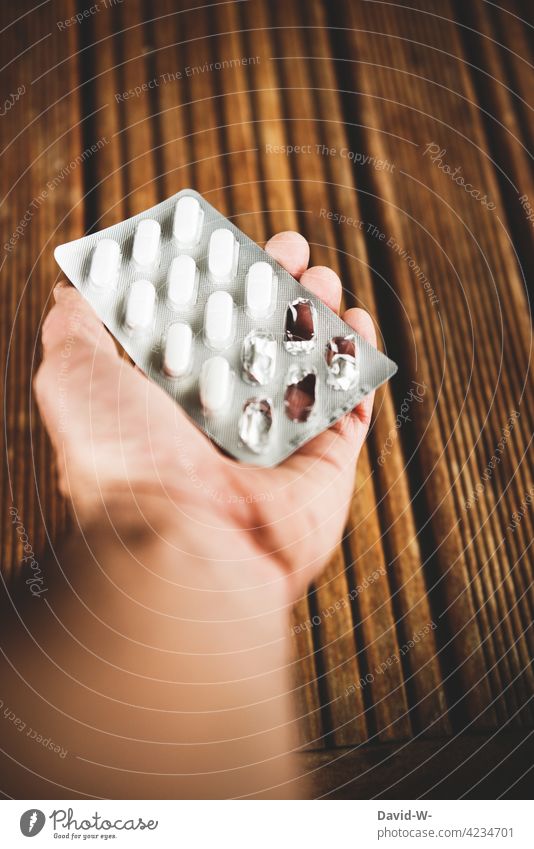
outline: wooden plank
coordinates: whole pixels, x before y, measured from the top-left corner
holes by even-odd
[[[154,150],[157,144],[152,117],[153,101],[142,94],[138,96],[134,95],[119,102],[120,129],[117,137],[122,155],[122,164],[124,187],[124,205],[126,217],[135,214],[161,201],[156,180],[157,172]],[[133,3],[130,7],[121,5],[113,8],[114,16],[119,34],[116,39],[118,64],[114,76],[120,87],[119,91],[126,92],[148,83],[153,77],[149,60],[150,49],[146,42],[146,30],[142,5]]]
[[[515,74],[509,74],[509,65],[512,61],[520,66],[526,76],[530,75],[534,82],[534,71],[528,64],[529,49],[523,39],[518,38],[519,43],[513,51],[499,49],[500,32],[491,10],[488,14],[478,1],[461,10],[464,27],[462,31],[466,54],[472,58],[473,98],[481,104],[481,118],[485,126],[488,150],[497,170],[501,190],[506,206],[509,237],[514,246],[521,275],[525,286],[529,286],[534,268],[532,257],[532,243],[533,223],[528,220],[528,212],[521,202],[534,198],[534,177],[527,145],[527,136],[523,136],[523,127],[532,123],[532,111],[525,117],[520,114],[525,106],[523,99],[507,82],[515,79]],[[518,564],[514,569],[516,585],[528,599],[530,577],[528,563],[521,562],[533,536],[532,518],[527,515],[525,521],[519,523],[513,532],[506,535],[506,545],[509,562]],[[525,494],[521,480],[515,474],[510,481],[509,498],[494,501],[493,514],[506,527],[510,521],[510,504],[522,505]],[[531,656],[534,649],[530,610],[530,606],[522,605],[519,612]],[[519,469],[522,459],[513,440],[510,445],[510,460]],[[510,30],[501,14],[503,38],[507,39]],[[518,47],[524,51],[523,56],[517,53]],[[496,84],[487,85],[488,78]],[[516,18],[513,30],[517,32]]]
[[[323,722],[323,709],[319,695],[318,672],[316,664],[316,653],[312,633],[313,626],[312,615],[306,596],[294,606],[291,618],[292,660],[291,676],[292,696],[295,706],[295,714],[298,720],[301,745],[310,748],[321,748],[324,744],[327,731],[327,723]]]
[[[240,32],[241,26],[239,4],[215,7],[214,25],[219,33],[214,58],[219,61],[238,61],[233,67],[216,72],[215,88],[220,99],[220,110],[222,126],[221,141],[224,149],[228,154],[226,162],[230,177],[229,182],[233,221],[258,243],[264,243],[267,236],[263,211],[262,187],[259,177],[257,144],[254,131],[250,70],[257,62],[261,63],[261,56],[248,54],[244,35]],[[248,64],[242,64],[244,58]]]
[[[491,407],[491,393],[495,388],[477,374],[467,375],[471,351],[465,352],[469,320],[459,299],[450,298],[448,311],[439,313],[447,332],[448,352],[455,366],[443,375],[442,398],[437,408],[437,423],[426,416],[417,423],[421,436],[428,429],[422,460],[426,474],[433,474],[433,485],[425,487],[434,533],[440,547],[435,558],[441,574],[449,576],[442,584],[464,690],[472,689],[466,700],[471,721],[482,722],[494,696],[501,715],[511,716],[524,695],[520,678],[525,672],[519,653],[506,639],[505,629],[512,626],[520,644],[525,638],[518,630],[514,604],[507,604],[503,616],[500,587],[507,567],[491,549],[491,534],[485,535],[486,546],[473,533],[471,523],[479,529],[485,520],[479,504],[458,522],[462,498],[467,499],[471,482],[476,483],[489,457],[480,451],[481,414],[488,413],[491,424],[484,430],[483,441],[495,445],[518,397],[515,371],[525,339],[520,331],[502,341],[510,379],[499,386],[501,405]],[[453,92],[465,91],[465,82],[454,59],[445,58],[448,52],[456,56],[460,50],[453,26],[431,26],[415,12],[369,9],[351,8],[352,35],[347,35],[347,49],[357,50],[362,63],[349,69],[354,88],[368,95],[361,101],[362,122],[371,128],[378,126],[377,106],[387,102],[388,129],[414,139],[421,145],[438,138],[453,163],[462,162],[463,169],[492,197],[499,197],[493,173],[488,169],[481,171],[481,155],[452,130],[443,138],[444,126],[465,127],[477,139],[476,113],[472,115],[463,100],[460,108]],[[477,358],[488,361],[487,374],[499,374],[498,351],[491,333],[498,339],[498,312],[490,296],[477,299],[473,279],[486,281],[500,291],[502,277],[492,281],[476,248],[472,248],[452,213],[444,230],[444,212],[425,184],[439,191],[451,210],[461,209],[462,219],[472,228],[496,272],[503,251],[509,252],[495,218],[489,215],[480,220],[480,208],[423,157],[420,149],[403,149],[396,178],[374,173],[372,183],[382,201],[380,208],[385,232],[394,234],[398,243],[420,258],[424,256],[426,268],[432,268],[443,292],[453,268],[470,296],[469,308],[476,316]],[[403,263],[395,272],[395,280],[404,304],[409,305],[411,321],[417,323],[424,354],[420,361],[423,377],[433,388],[440,377],[438,321],[414,290],[408,269]],[[422,46],[431,39],[431,49],[417,48],[419,77],[409,76],[402,86],[402,72],[409,75],[415,43]],[[408,226],[408,214],[416,221],[423,221],[431,234],[416,238],[412,220]],[[387,140],[376,138],[387,158],[401,154]],[[438,78],[450,91],[439,89],[439,98],[425,82],[425,78]],[[513,298],[507,297],[506,311],[510,313],[512,300],[522,298],[516,277],[512,284]],[[436,245],[446,245],[450,267],[436,250]],[[401,332],[407,346],[410,342],[411,327],[405,324]],[[486,688],[485,667],[490,667],[488,678],[493,691]],[[513,433],[524,440],[523,423]],[[450,229],[459,228],[456,239],[450,240]],[[377,134],[369,128],[364,137],[375,138]],[[447,444],[448,465],[441,460]],[[413,174],[421,175],[422,184],[409,176]],[[481,681],[475,696],[472,685]],[[453,442],[447,442],[450,433],[456,434]],[[459,482],[452,484],[460,469]],[[469,394],[464,391],[471,378]],[[499,257],[493,249],[499,243]],[[389,72],[390,65],[401,71]]]
[[[219,142],[219,127],[221,123],[218,99],[214,97],[214,79],[210,71],[206,73],[194,73],[185,79],[184,94],[187,104],[187,121],[190,128],[193,157],[192,170],[195,188],[206,196],[209,201],[226,214],[230,213],[229,196],[226,187],[228,183],[224,153]],[[197,68],[203,64],[202,58],[211,56],[214,49],[213,28],[210,22],[209,9],[198,8],[184,16],[180,23],[183,43],[178,55],[180,68]],[[205,43],[208,49],[202,48]]]
[[[246,34],[247,56],[260,56],[260,62],[250,66],[252,85],[252,109],[260,144],[258,163],[259,174],[265,187],[266,231],[272,233],[287,230],[299,230],[298,207],[294,195],[289,163],[278,158],[263,155],[266,145],[284,143],[277,141],[285,138],[282,100],[274,65],[269,59],[274,53],[274,46],[268,28],[268,16],[265,4],[244,4],[241,8],[241,25]],[[302,727],[302,735],[305,742],[317,746],[327,728],[321,721],[321,709],[317,679],[318,673],[314,661],[315,646],[310,628],[295,630],[301,624],[311,621],[313,614],[305,597],[297,605],[293,618],[295,655],[294,676],[300,716],[305,717]]]
[[[12,576],[18,569],[25,550],[7,509],[12,505],[18,512],[22,528],[37,560],[41,561],[49,533],[53,540],[65,525],[64,505],[58,494],[48,439],[33,404],[31,381],[37,365],[41,324],[58,274],[52,253],[55,243],[74,237],[83,230],[82,169],[76,160],[83,152],[76,67],[70,79],[53,72],[39,79],[41,74],[77,52],[76,34],[70,31],[62,37],[54,29],[56,13],[59,20],[74,14],[73,2],[61,2],[55,7],[53,21],[43,8],[21,18],[4,36],[6,67],[2,75],[5,92],[15,92],[22,84],[26,91],[3,120],[4,140],[2,178],[3,215],[5,242],[14,239],[10,249],[3,251],[2,276],[2,356],[6,363],[5,386],[5,430],[7,463],[3,475],[1,528],[3,573]],[[21,52],[21,44],[32,48]]]
[[[378,554],[384,545],[391,559],[387,577],[376,584],[373,593],[381,592],[381,603],[376,597],[372,603],[381,610],[382,622],[376,621],[375,635],[390,632],[393,642],[380,658],[368,659],[367,666],[378,667],[390,657],[399,656],[399,649],[424,625],[432,621],[422,570],[422,562],[400,442],[394,439],[397,432],[398,417],[391,384],[377,394],[375,418],[370,435],[371,455],[383,455],[384,463],[375,463],[372,473],[366,451],[362,455],[359,478],[370,488],[372,474],[378,478],[380,498],[376,503],[372,495],[363,501],[369,506],[366,515],[361,516],[357,531],[351,526],[351,558],[357,565],[356,583],[362,581],[376,568],[383,569],[387,559],[383,556],[379,565],[371,550]],[[315,111],[325,148],[337,153],[320,154],[328,186],[331,211],[343,214],[359,226],[338,225],[335,229],[336,245],[342,271],[347,305],[357,304],[378,315],[365,236],[369,223],[363,220],[357,192],[357,169],[348,156],[350,145],[328,39],[326,15],[321,4],[315,2],[310,9],[309,23],[312,27],[304,42],[300,41],[298,58],[282,59],[289,64],[299,60],[309,67],[315,98]],[[416,725],[429,734],[441,734],[449,729],[434,636],[432,631],[404,661],[413,698],[413,712]],[[405,699],[396,697],[402,684],[396,679],[390,706],[387,699],[380,699],[376,721],[379,728],[406,735],[409,727],[396,728],[391,720],[405,711]],[[424,389],[409,385],[401,397],[411,399],[409,406],[417,408],[415,400]],[[396,622],[389,595],[398,597],[402,615]],[[382,513],[385,535],[382,541],[378,518]],[[369,619],[369,640],[373,642],[373,619]],[[362,499],[362,484],[356,488],[356,498]]]
[[[85,111],[89,110],[96,113],[91,120],[97,131],[110,140],[92,170],[93,184],[85,200],[87,209],[94,213],[87,219],[87,226],[99,229],[112,225],[126,217],[125,196],[127,192],[122,168],[124,164],[121,129],[120,98],[123,94],[119,75],[116,39],[113,34],[116,23],[113,9],[106,9],[101,13],[92,16],[85,21],[79,36],[84,40],[80,61],[83,85],[81,91],[84,101]]]
[[[388,567],[381,544],[381,531],[376,513],[369,513],[361,495],[362,485],[369,470],[362,464],[358,468],[357,484],[351,506],[347,544],[352,559],[351,566],[354,576],[351,591],[356,630],[361,634],[361,641],[365,648],[366,663],[360,679],[357,685],[372,704],[375,726],[374,732],[380,740],[406,737],[411,734],[407,697],[403,677],[401,646],[397,638],[395,617],[392,607],[387,575]]]
[[[272,36],[269,30],[269,20],[265,3],[247,3],[239,5],[241,24],[247,49],[247,55],[260,57],[260,62],[250,66],[251,93],[255,132],[257,137],[259,150],[258,165],[262,181],[265,186],[266,208],[265,213],[270,233],[298,229],[297,211],[292,202],[293,189],[290,165],[288,160],[281,157],[264,155],[268,145],[277,146],[284,144],[285,134],[284,109],[275,65],[271,58],[275,52]]]
[[[294,126],[292,122],[287,133],[291,144],[299,144],[304,138],[311,146],[312,154],[295,155],[292,160],[302,199],[301,207],[311,211],[312,218],[306,217],[305,226],[311,234],[315,250],[322,249],[325,262],[332,262],[330,246],[342,244],[342,249],[334,255],[345,258],[346,279],[350,280],[350,268],[347,258],[354,255],[353,235],[350,230],[334,226],[330,220],[321,216],[321,210],[341,211],[358,221],[361,217],[355,202],[353,179],[347,168],[350,161],[346,158],[316,153],[317,146],[335,147],[337,151],[348,148],[335,119],[339,113],[333,75],[327,61],[322,63],[315,79],[309,79],[307,69],[314,66],[307,58],[311,47],[320,52],[321,29],[313,30],[304,40],[300,35],[297,19],[284,13],[284,26],[281,30],[280,64],[288,102],[288,112],[303,117]],[[376,668],[388,657],[399,656],[399,646],[390,604],[387,580],[375,585],[375,590],[384,592],[382,610],[390,614],[386,630],[373,619],[368,620],[367,630],[373,658],[366,661],[366,667]],[[410,732],[403,689],[399,681],[390,704],[384,699],[378,699],[374,708],[377,726],[386,734],[399,733],[400,729],[390,722],[394,712],[402,726],[402,736]],[[378,513],[369,464],[365,452],[359,463],[368,470],[358,491],[358,497],[365,506],[365,515],[371,529]],[[355,254],[362,260],[357,286],[352,297],[375,312],[371,285],[365,262],[365,247],[362,243],[363,252]],[[372,632],[375,623],[378,634],[387,633],[392,639],[392,645],[379,647]],[[434,660],[430,660],[434,668],[430,687],[424,681],[424,690],[434,692],[440,675]],[[444,702],[442,697],[438,709],[433,709],[433,718],[439,721],[444,711]],[[312,101],[310,92],[324,89],[322,102]],[[365,537],[365,532],[353,536],[353,545],[357,549]],[[390,416],[387,433],[393,426],[395,418],[391,403],[388,410]],[[311,14],[310,25],[322,27],[321,19]],[[424,598],[424,583],[419,581],[419,598]],[[331,86],[324,85],[330,69]],[[318,113],[318,121],[305,118]],[[353,550],[354,559],[360,564],[360,557]],[[432,637],[428,649],[433,652]],[[360,301],[360,289],[365,297]],[[412,526],[412,541],[416,537]],[[418,619],[421,612],[415,611]]]
[[[491,22],[493,37],[498,45],[494,52],[498,52],[505,68],[505,77],[509,86],[517,96],[513,101],[515,111],[519,119],[524,143],[531,152],[534,144],[534,117],[532,113],[532,91],[534,83],[534,50],[532,42],[532,28],[534,24],[532,17],[532,7],[528,1],[512,0],[505,5],[496,4],[488,9],[487,19]],[[505,113],[507,119],[509,113]]]
[[[439,740],[411,741],[402,743],[334,750],[326,752],[307,752],[299,756],[300,773],[306,776],[313,789],[314,798],[343,799],[456,799],[461,797],[470,799],[523,798],[529,794],[531,783],[530,775],[534,748],[532,732],[499,732],[493,735],[463,735]]]
[[[314,623],[316,631],[325,710],[328,717],[328,741],[330,745],[341,745],[346,741],[359,742],[368,738],[369,734],[362,688],[359,684],[363,671],[354,640],[354,624],[351,612],[351,592],[347,577],[345,560],[341,546],[336,552],[327,567],[314,586],[313,592],[316,608]]]
[[[158,83],[154,96],[157,104],[153,119],[158,123],[157,137],[161,146],[159,157],[162,168],[161,181],[163,188],[163,196],[167,197],[175,192],[192,185],[192,164],[194,153],[188,121],[188,112],[184,104],[186,100],[186,83],[181,79],[173,79],[177,71],[182,72],[182,68],[178,67],[181,48],[177,47],[183,40],[182,25],[184,15],[171,0],[167,0],[156,10],[152,10],[155,19],[150,25],[151,41],[154,48],[153,63],[155,77]]]
[[[335,617],[324,619],[318,627],[325,671],[326,700],[331,716],[331,739],[338,745],[361,739],[365,732],[363,705],[359,689],[346,695],[346,690],[362,677],[357,660],[351,626],[350,610],[343,608]],[[299,228],[306,236],[311,246],[311,265],[329,265],[339,272],[340,268],[336,253],[329,248],[336,242],[333,226],[330,221],[325,239],[322,221],[310,213],[326,204],[324,176],[321,159],[311,153],[298,154],[288,157],[294,183],[295,208],[300,209]],[[313,118],[313,100],[304,63],[292,62],[289,70],[282,62],[277,68],[285,113],[292,116],[285,129],[284,145],[311,145],[312,151],[319,142],[317,126]],[[339,600],[348,598],[348,587],[344,570],[339,567],[339,560],[334,560],[331,570],[318,581],[314,594],[318,611],[327,610]],[[298,51],[297,30],[289,25],[288,13],[292,14],[292,7],[276,7],[277,13],[273,21],[278,27],[276,31],[276,55],[293,55]],[[265,157],[274,156],[277,160],[284,159],[285,153],[270,153],[266,148]],[[348,653],[345,665],[340,664],[340,649]],[[372,486],[367,492],[372,497]]]

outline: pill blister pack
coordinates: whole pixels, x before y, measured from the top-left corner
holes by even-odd
[[[271,257],[195,191],[187,188],[156,206],[104,230],[57,247],[54,255],[62,270],[83,295],[136,364],[178,402],[207,435],[232,456],[246,463],[273,467],[352,409],[363,397],[397,372],[396,365],[366,342],[324,304],[303,287]]]

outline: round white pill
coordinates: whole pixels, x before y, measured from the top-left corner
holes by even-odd
[[[201,405],[206,415],[214,415],[223,411],[230,401],[232,382],[232,373],[228,362],[223,356],[215,356],[205,361],[202,366],[199,378],[199,389]]]
[[[128,330],[133,333],[141,332],[149,329],[152,324],[156,297],[156,292],[152,283],[146,280],[137,280],[132,285],[128,297],[126,308],[125,323]]]
[[[233,339],[234,330],[233,309],[234,306],[232,296],[226,291],[216,291],[211,294],[208,299],[206,305],[204,319],[204,335],[206,343],[209,347],[219,350],[223,349],[229,346]]]
[[[220,284],[228,283],[232,281],[236,273],[238,260],[239,244],[236,240],[232,231],[226,228],[220,228],[213,231],[210,237],[208,255],[208,264],[209,272],[214,282]]]
[[[191,196],[182,196],[177,203],[175,209],[173,224],[173,234],[178,243],[178,246],[183,249],[189,249],[198,244],[202,229],[204,213],[198,200]]]
[[[266,318],[274,308],[274,290],[275,280],[272,267],[266,261],[260,261],[251,265],[247,274],[246,291],[246,302],[247,310],[252,317],[256,319]]]
[[[196,264],[193,258],[186,254],[174,257],[169,268],[167,280],[167,294],[169,302],[172,308],[176,310],[181,310],[186,309],[194,304],[196,300],[198,274]]]
[[[191,362],[192,342],[193,337],[191,328],[187,323],[177,322],[170,325],[167,331],[163,361],[163,371],[169,376],[175,378],[181,377],[187,374],[189,370]]]
[[[104,238],[99,241],[94,250],[92,257],[89,275],[91,283],[96,287],[101,288],[110,288],[114,286],[121,259],[121,253],[119,244],[113,239]]]
[[[152,219],[143,219],[138,223],[135,234],[132,254],[134,262],[139,266],[145,268],[153,267],[156,263],[158,258],[161,229],[159,222]]]

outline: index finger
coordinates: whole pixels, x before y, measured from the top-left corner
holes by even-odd
[[[284,231],[273,236],[265,245],[265,251],[275,259],[294,277],[298,280],[308,266],[310,254],[309,244],[303,236],[296,232],[292,231]]]
[[[299,233],[288,231],[276,235],[270,239],[264,249],[273,257],[306,288],[320,299],[331,309],[335,312],[339,312],[342,290],[341,282],[336,272],[326,266],[307,267],[309,260],[309,244]]]

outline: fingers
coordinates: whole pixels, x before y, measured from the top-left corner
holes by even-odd
[[[55,303],[61,296],[62,290],[69,289],[73,288],[71,284],[63,279],[58,282],[54,288],[53,293]]]
[[[369,395],[349,414],[340,420],[335,425],[306,444],[287,461],[286,467],[299,474],[304,474],[312,463],[317,464],[323,475],[316,478],[325,486],[332,482],[347,479],[352,482],[356,462],[366,437],[371,420],[374,392]],[[355,308],[347,311],[343,318],[356,332],[372,345],[376,345],[376,335],[373,322],[369,314],[361,309]]]
[[[300,283],[316,296],[335,312],[338,313],[340,308],[342,289],[341,281],[338,276],[332,269],[322,266],[315,266],[305,271],[300,278]]]
[[[375,348],[377,345],[377,338],[374,323],[370,315],[365,310],[358,308],[353,308],[346,311],[342,319],[348,324],[361,336]],[[364,429],[363,433],[362,444],[368,429],[371,419],[374,397],[374,391],[362,400],[362,402],[353,410],[353,415],[357,417],[361,423]]]
[[[96,314],[75,288],[69,284],[59,283],[53,291],[55,303],[44,322],[42,331],[43,359],[33,381],[35,396],[44,422],[54,443],[58,446],[58,434],[63,431],[63,419],[65,415],[67,384],[72,401],[70,416],[82,415],[81,410],[80,395],[90,390],[91,384],[96,378],[95,363],[102,362],[102,374],[110,374],[112,364],[120,362],[115,344]]]
[[[285,231],[277,234],[270,239],[265,246],[265,250],[276,260],[295,278],[298,280],[308,265],[310,253],[308,242],[298,233],[291,231]]]
[[[344,313],[342,317],[344,321],[348,324],[361,336],[374,347],[377,348],[377,337],[374,323],[372,318],[368,312],[360,308],[351,308]]]
[[[293,276],[297,279],[311,292],[318,297],[330,308],[335,312],[339,312],[342,290],[341,282],[338,276],[332,269],[322,266],[307,268],[310,254],[309,246],[306,240],[298,233],[291,231],[275,234],[267,243],[264,249],[275,259]]]
[[[307,269],[309,258],[309,245],[301,235],[291,231],[275,234],[268,242],[265,249],[272,256],[310,291],[335,312],[339,312],[342,292],[342,285],[338,276],[332,269],[322,266],[318,266]],[[363,400],[354,411],[339,422],[332,428],[303,447],[289,463],[300,466],[304,458],[315,457],[324,458],[331,467],[352,467],[362,447],[371,420],[374,392]],[[373,321],[368,313],[358,307],[347,311],[342,318],[372,345],[376,346],[376,334]]]
[[[43,325],[42,336],[43,349],[45,358],[55,351],[68,350],[71,354],[77,345],[77,354],[81,353],[81,349],[89,348],[93,352],[97,349],[112,354],[116,354],[115,344],[102,323],[92,308],[74,287],[66,284],[60,284],[54,288],[55,304],[45,320]]]

